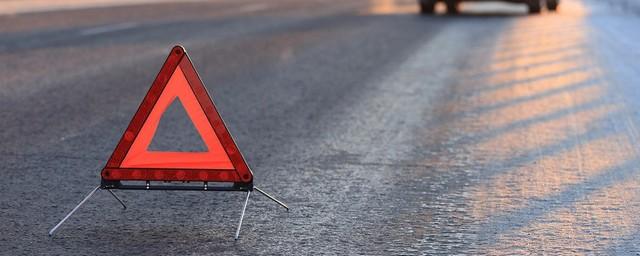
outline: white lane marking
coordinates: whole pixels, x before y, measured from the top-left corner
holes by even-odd
[[[56,11],[85,9],[90,8],[100,8],[120,6],[140,5],[145,4],[168,3],[175,2],[179,3],[190,2],[203,2],[208,0],[57,0],[53,1],[49,0],[0,0],[0,15],[13,15],[25,13],[32,13]]]
[[[140,24],[133,22],[126,22],[124,23],[112,24],[90,28],[79,31],[80,36],[88,36],[117,31],[129,29],[140,26]],[[245,13],[249,13],[264,10],[269,8],[269,4],[259,3],[257,4],[253,4],[242,6],[236,9],[234,9],[230,12],[232,15],[236,15]]]
[[[127,22],[125,23],[112,24],[108,25],[102,26],[86,29],[80,31],[79,34],[83,36],[87,36],[105,33],[111,32],[128,29],[133,28],[138,26],[138,24],[136,23],[131,22]]]
[[[251,4],[242,6],[238,8],[229,10],[228,12],[224,12],[221,14],[226,14],[237,15],[246,13],[250,13],[267,9],[271,6],[265,3],[257,3],[255,4]]]

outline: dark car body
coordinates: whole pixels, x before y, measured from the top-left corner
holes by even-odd
[[[418,0],[420,7],[420,13],[425,14],[433,13],[435,8],[435,4],[440,1],[444,2],[446,4],[448,13],[458,13],[458,4],[461,2],[474,2],[489,1],[487,0]],[[543,5],[547,7],[547,9],[554,12],[557,8],[560,0],[500,0],[504,2],[520,3],[527,4],[529,9],[529,13],[539,13],[541,10]]]

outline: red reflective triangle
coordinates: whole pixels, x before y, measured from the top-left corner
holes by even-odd
[[[101,174],[103,179],[111,181],[128,180],[163,181],[199,181],[222,182],[237,182],[248,183],[252,182],[253,175],[237,147],[193,66],[183,47],[175,46],[172,50],[109,160]],[[148,148],[155,134],[162,115],[174,100],[179,100],[184,107],[187,114],[199,133],[207,149],[207,152],[171,152],[149,151]]]

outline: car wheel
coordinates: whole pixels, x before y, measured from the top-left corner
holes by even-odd
[[[547,9],[551,11],[556,11],[559,3],[559,0],[547,0],[546,3]]]
[[[430,14],[434,13],[435,6],[436,2],[436,0],[419,0],[420,12],[422,14]]]
[[[529,0],[528,6],[529,10],[529,13],[536,14],[541,12],[541,0]]]
[[[457,14],[458,12],[458,1],[456,0],[445,0],[445,2],[447,9],[447,13],[450,14]]]

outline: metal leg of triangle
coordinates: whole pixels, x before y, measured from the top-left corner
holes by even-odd
[[[247,191],[247,194],[244,205],[242,209],[240,220],[237,228],[235,236],[235,240],[238,240],[240,232],[240,231],[243,221],[244,216],[251,192],[251,190]],[[286,209],[288,211],[289,211],[289,207],[285,204],[257,187],[252,187],[257,191],[271,200],[275,202]]]
[[[242,209],[241,216],[236,232],[235,236],[235,240],[237,240],[239,237],[240,230],[242,225],[244,216],[251,192],[252,191],[247,191],[247,194],[246,199],[244,205]]]
[[[55,233],[58,228],[70,217],[89,199],[93,196],[98,189],[100,189],[100,186],[97,186],[89,192],[89,194],[77,205],[58,223],[48,232],[48,235],[52,237]],[[108,192],[122,205],[125,210],[126,206],[122,200],[113,192],[111,190],[107,189]]]
[[[65,222],[85,203],[93,196],[98,189],[101,189],[101,186],[97,186],[89,192],[81,202],[77,205],[58,223],[48,232],[49,236],[53,236],[58,228]],[[242,210],[241,215],[236,232],[235,236],[235,240],[238,239],[248,203],[252,190],[247,190],[247,194]],[[253,188],[257,191],[271,200],[275,202],[289,211],[289,207],[285,204],[262,190],[254,186]],[[106,189],[122,206],[125,210],[127,207],[121,198],[116,195],[111,189]]]
[[[70,212],[56,225],[48,232],[49,236],[53,236],[55,231],[72,215],[90,198],[94,195],[94,194],[100,187],[101,186],[97,186],[77,205],[73,208],[71,212]]]
[[[105,189],[123,206],[123,209],[127,210],[127,207],[123,201],[111,190],[109,189]]]
[[[289,207],[287,205],[273,197],[257,187],[254,186],[254,189],[258,191],[260,193],[273,201],[277,203],[283,207],[288,211],[289,211]]]

